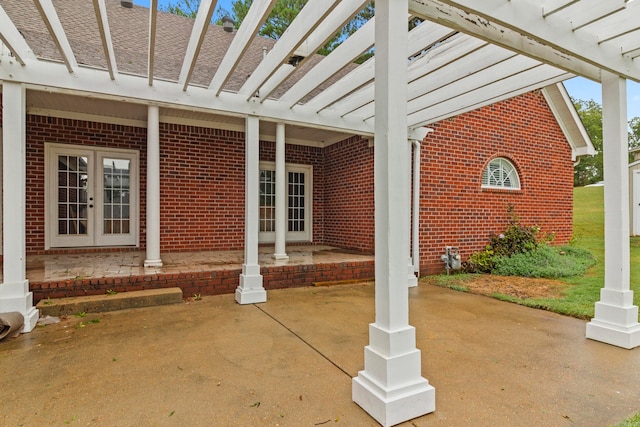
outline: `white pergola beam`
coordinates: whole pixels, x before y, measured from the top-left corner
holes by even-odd
[[[273,8],[277,0],[254,0],[240,27],[236,33],[208,88],[218,96],[235,69],[264,22]]]
[[[33,58],[32,52],[24,38],[0,4],[0,39],[5,46],[7,46],[20,65],[25,65],[27,60]]]
[[[311,108],[299,105],[295,111],[274,100],[268,100],[262,103],[252,101],[248,102],[237,94],[223,91],[219,97],[213,97],[207,88],[192,86],[188,92],[184,92],[176,82],[156,80],[153,87],[149,87],[144,77],[120,73],[117,83],[108,79],[107,72],[99,69],[80,67],[74,75],[69,74],[63,64],[47,61],[40,61],[37,67],[22,67],[17,64],[4,63],[0,70],[0,80],[11,80],[24,82],[31,89],[85,96],[89,95],[93,98],[97,98],[138,103],[145,105],[152,103],[160,106],[241,117],[253,113],[266,120],[294,125],[331,130],[350,134],[373,135],[373,125],[349,118],[342,118],[330,111],[317,112]]]
[[[409,91],[409,99],[424,93],[416,90],[420,87],[414,84],[414,80],[417,80],[430,73],[465,56],[471,52],[487,44],[486,42],[461,34],[456,34],[443,42],[420,57],[410,62],[408,71]],[[373,104],[374,98],[374,86],[370,84],[333,105],[333,108],[341,117],[367,105],[365,114],[361,111],[356,113],[366,118],[374,114]],[[449,75],[461,72],[465,75],[472,74],[477,68],[482,67],[482,62],[468,62],[467,64],[455,67],[455,70],[447,70],[446,74]],[[491,60],[491,56],[483,59]]]
[[[104,0],[93,0],[93,2],[96,18],[105,56],[107,67],[111,80],[115,80],[118,73],[114,49],[111,36],[108,22],[106,6]]]
[[[375,16],[358,29],[355,33],[342,43],[324,59],[299,80],[284,94],[278,99],[282,102],[287,103],[291,108],[303,98],[323,83],[348,64],[352,62],[373,46],[375,26]]]
[[[363,86],[371,82],[375,77],[375,57],[373,57],[344,77],[338,82],[315,97],[306,105],[312,106],[319,111],[333,104]],[[409,32],[406,55],[409,58],[441,41],[451,37],[455,32],[448,28],[428,22],[424,22]]]
[[[558,12],[574,4],[579,2],[581,0],[549,0],[541,2],[541,4],[543,17],[546,17]]]
[[[186,91],[197,61],[198,55],[203,42],[215,8],[217,0],[201,0],[192,29],[191,35],[185,53],[185,55],[178,81],[181,86],[183,91]]]
[[[149,30],[148,53],[148,70],[147,74],[148,78],[148,85],[153,87],[154,74],[155,52],[155,45],[157,25],[157,16],[158,0],[151,0],[149,8]]]
[[[410,127],[424,126],[489,105],[568,79],[573,76],[561,70],[543,64],[511,76],[503,80],[494,82],[461,95],[444,100],[437,104],[428,106],[409,115],[408,119]],[[529,84],[522,84],[523,80]]]
[[[574,31],[581,28],[597,22],[625,8],[627,0],[608,0],[604,1],[600,0],[581,0],[579,9],[577,6],[567,8],[567,10],[562,12],[567,14]]]
[[[238,93],[244,96],[246,100],[250,99],[258,92],[260,88],[277,70],[283,63],[287,62],[291,55],[316,28],[322,21],[337,5],[338,0],[310,0],[302,9],[272,49],[254,71],[241,88]]]
[[[581,33],[581,38],[573,31],[569,22],[559,19],[553,20],[554,16],[543,18],[540,7],[524,2],[510,2],[502,0],[485,0],[478,2],[467,0],[454,1],[446,0],[410,0],[410,6],[415,13],[422,17],[458,30],[543,62],[595,81],[600,81],[600,69],[604,68],[640,81],[640,71],[637,66],[621,55],[621,51],[598,45],[596,38]]]
[[[55,9],[51,1],[52,0],[35,0],[35,4],[60,54],[69,72],[73,73],[78,66],[73,52]]]

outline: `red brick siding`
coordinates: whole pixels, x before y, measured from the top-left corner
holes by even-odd
[[[573,171],[570,148],[541,93],[531,93],[440,122],[433,126],[434,130],[422,144],[421,168],[420,237],[421,269],[423,273],[433,273],[443,269],[439,257],[447,245],[459,247],[464,260],[473,252],[484,248],[491,232],[498,233],[505,228],[509,220],[508,207],[512,204],[523,225],[540,225],[544,233],[555,233],[555,243],[566,243],[572,235]],[[498,156],[506,157],[515,165],[519,173],[521,184],[521,191],[482,190],[481,185],[482,173],[488,162]]]
[[[345,248],[373,252],[374,244],[374,187],[373,183],[374,171],[373,147],[369,147],[368,141],[356,137],[331,145],[325,149],[326,170],[325,187],[325,244]]]
[[[145,191],[146,177],[144,171],[146,171],[146,129],[129,126],[117,125],[41,116],[27,115],[26,127],[26,253],[42,253],[45,245],[45,160],[44,155],[45,143],[67,144],[137,150],[140,154],[140,231],[145,229],[146,198]],[[141,233],[140,240],[143,247],[145,240],[145,235]]]

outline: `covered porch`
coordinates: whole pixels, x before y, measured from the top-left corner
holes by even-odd
[[[162,253],[163,265],[156,267],[144,267],[146,252],[138,250],[122,252],[66,253],[61,254],[29,255],[26,261],[26,272],[36,303],[42,299],[105,294],[108,290],[118,292],[173,287],[181,287],[185,298],[201,295],[233,293],[237,286],[243,263],[243,251],[207,251]],[[272,289],[351,282],[355,280],[369,280],[374,278],[373,255],[324,245],[295,245],[287,247],[288,259],[277,259],[273,257],[273,246],[261,246],[258,251],[265,289]]]

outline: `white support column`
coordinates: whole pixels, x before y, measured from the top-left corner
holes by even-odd
[[[603,125],[603,139],[605,234],[605,283],[600,295],[600,301],[595,304],[595,317],[587,324],[586,337],[628,349],[640,346],[640,325],[638,321],[638,307],[633,305],[633,293],[630,289],[629,197],[626,80],[614,74],[602,71]]]
[[[2,91],[3,127],[3,228],[4,232],[3,241],[3,282],[0,286],[0,312],[20,312],[24,317],[24,326],[22,332],[30,332],[35,326],[40,315],[33,305],[33,295],[29,290],[29,283],[26,277],[26,237],[25,233],[26,217],[26,92],[24,85],[4,81]]]
[[[255,116],[247,116],[246,121],[245,144],[245,237],[244,260],[240,277],[240,282],[235,294],[236,301],[241,304],[248,304],[266,302],[266,292],[263,286],[263,280],[258,262],[259,209],[259,119]]]
[[[415,329],[408,324],[407,255],[409,227],[407,210],[409,206],[409,188],[408,175],[405,170],[408,155],[406,110],[407,102],[407,56],[398,46],[407,46],[407,26],[408,0],[377,0],[376,5],[376,74],[375,87],[376,109],[374,163],[375,205],[375,322],[369,326],[370,341],[364,352],[364,368],[352,382],[352,399],[384,426],[390,426],[435,411],[435,390],[421,375],[421,355],[416,346]]]
[[[144,262],[144,267],[162,267],[163,264],[160,253],[160,158],[159,135],[159,106],[148,105],[148,112],[147,137],[147,183],[146,196],[147,200],[146,219],[146,258]]]
[[[275,245],[274,258],[280,260],[285,260],[289,258],[286,252],[286,209],[287,203],[286,186],[285,157],[285,123],[277,123],[276,130],[276,156],[275,161],[276,182],[275,233]]]
[[[408,241],[408,248],[409,252],[408,261],[408,286],[409,288],[418,286],[418,279],[415,273],[412,252],[412,248],[414,243],[413,238],[413,232],[411,232]],[[407,141],[409,146],[407,153],[406,169],[408,177],[409,195],[413,194],[412,193],[411,189],[415,190],[415,186],[413,185],[412,174],[412,145],[413,141],[410,137]],[[410,195],[407,199],[408,207],[407,211],[408,215],[408,224],[409,228],[413,224],[412,219],[412,206],[413,204]]]

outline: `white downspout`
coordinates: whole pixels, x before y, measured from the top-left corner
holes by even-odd
[[[428,134],[434,131],[432,128],[422,128],[414,130],[418,137],[422,135],[422,139],[414,139],[413,144],[414,151],[413,156],[413,196],[412,219],[412,259],[414,272],[420,274],[420,243],[419,239],[420,211],[421,164],[421,143]]]

